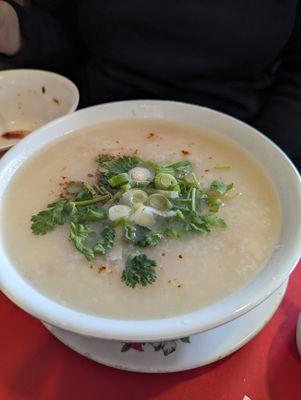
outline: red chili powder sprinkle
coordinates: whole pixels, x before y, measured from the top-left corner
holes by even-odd
[[[93,177],[95,176],[91,173],[88,173],[87,176],[89,177]]]
[[[209,172],[211,170],[209,169],[205,169],[204,172]]]
[[[57,98],[53,97],[52,100],[55,104],[60,104],[60,102]]]
[[[190,154],[189,151],[185,150],[183,150],[180,152],[184,155],[189,155]]]
[[[104,265],[100,265],[98,268],[97,272],[99,273],[103,272],[106,268]]]
[[[151,133],[148,134],[147,138],[151,139],[155,137],[155,134],[151,132]]]

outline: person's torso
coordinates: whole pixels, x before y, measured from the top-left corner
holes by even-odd
[[[227,101],[237,114],[244,112],[243,108],[251,108],[245,115],[255,113],[256,103],[271,83],[273,69],[277,63],[282,50],[290,37],[294,24],[297,0],[272,0],[268,1],[256,0],[238,0],[234,3],[224,0],[215,1],[209,0],[118,0],[108,1],[86,0],[86,2],[77,1],[79,25],[84,46],[90,55],[90,72],[102,75],[103,91],[110,101],[109,86],[112,81],[112,96],[118,96],[118,85],[120,85],[120,97],[150,97],[171,98],[199,103],[205,103],[227,111]],[[240,97],[245,97],[249,90],[254,99],[241,101]]]

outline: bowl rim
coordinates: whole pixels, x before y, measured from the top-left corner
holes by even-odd
[[[24,279],[13,266],[6,253],[0,237],[0,282],[2,291],[14,302],[26,311],[45,322],[58,327],[84,335],[98,337],[105,339],[127,341],[146,341],[167,340],[186,336],[213,328],[234,319],[247,312],[258,305],[278,289],[287,278],[299,261],[301,248],[301,224],[299,224],[294,243],[290,244],[291,252],[286,260],[286,265],[276,277],[271,280],[269,275],[263,281],[267,284],[255,293],[251,290],[256,286],[256,279],[224,299],[207,307],[189,313],[166,318],[142,320],[127,320],[106,318],[80,312],[57,303],[39,292]],[[257,141],[269,146],[286,167],[295,183],[297,195],[301,198],[301,178],[296,168],[282,150],[268,138],[258,131],[240,120],[209,108],[185,103],[162,100],[131,100],[101,104],[87,108],[59,118],[36,130],[30,137],[26,137],[6,154],[0,162],[0,200],[9,181],[3,183],[3,179],[12,167],[16,158],[20,157],[19,164],[12,174],[25,162],[28,157],[56,138],[73,132],[85,126],[91,126],[96,123],[85,124],[74,130],[74,122],[83,120],[97,114],[105,113],[113,109],[141,109],[147,114],[151,114],[151,109],[166,110],[170,107],[174,110],[192,110],[198,112],[204,112],[217,118],[225,119],[240,127],[252,132]],[[56,128],[60,131],[45,141],[45,135]],[[66,125],[69,121],[72,126],[70,130],[66,132]],[[301,222],[301,206],[296,218]],[[107,121],[126,117],[116,116],[114,119],[108,117]],[[147,117],[156,118],[154,114]],[[261,275],[264,268],[256,276]]]
[[[74,82],[73,82],[68,78],[63,75],[51,71],[39,69],[23,68],[18,69],[8,69],[0,71],[0,80],[1,76],[5,77],[20,75],[26,74],[24,75],[28,76],[28,74],[34,75],[48,76],[64,83],[66,87],[70,89],[71,96],[70,97],[70,105],[67,109],[66,114],[60,118],[64,117],[66,115],[73,112],[77,109],[79,102],[80,94],[79,96],[79,91],[77,87]]]

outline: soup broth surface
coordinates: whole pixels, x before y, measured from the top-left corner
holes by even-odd
[[[9,256],[17,269],[39,292],[64,305],[91,314],[113,318],[132,319],[144,319],[168,317],[196,310],[215,302],[236,291],[252,278],[270,256],[277,243],[281,222],[280,208],[274,187],[259,164],[244,150],[224,136],[195,127],[163,120],[147,119],[131,119],[104,123],[65,136],[47,146],[23,166],[12,180],[2,207],[2,227]],[[102,152],[127,155],[135,153],[143,159],[166,163],[182,159],[190,160],[199,179],[206,184],[218,179],[234,184],[237,195],[220,209],[219,214],[229,224],[227,229],[214,228],[210,234],[189,234],[183,239],[164,239],[157,247],[142,249],[147,256],[157,261],[157,280],[151,286],[130,288],[120,281],[122,270],[119,264],[106,265],[105,271],[98,267],[105,262],[99,257],[89,263],[74,247],[69,238],[69,226],[61,226],[43,236],[32,235],[30,218],[58,198],[62,181],[67,180],[95,181],[91,176],[97,169],[95,158]],[[218,164],[229,165],[232,169],[215,169]]]

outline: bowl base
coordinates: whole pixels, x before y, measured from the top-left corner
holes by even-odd
[[[219,327],[180,340],[152,343],[125,343],[88,337],[67,331],[44,323],[48,330],[62,342],[75,351],[99,363],[116,368],[130,371],[152,373],[161,373],[181,371],[206,365],[223,358],[237,350],[254,337],[268,322],[276,311],[285,293],[287,286],[287,280],[281,287],[262,303],[247,313]]]

